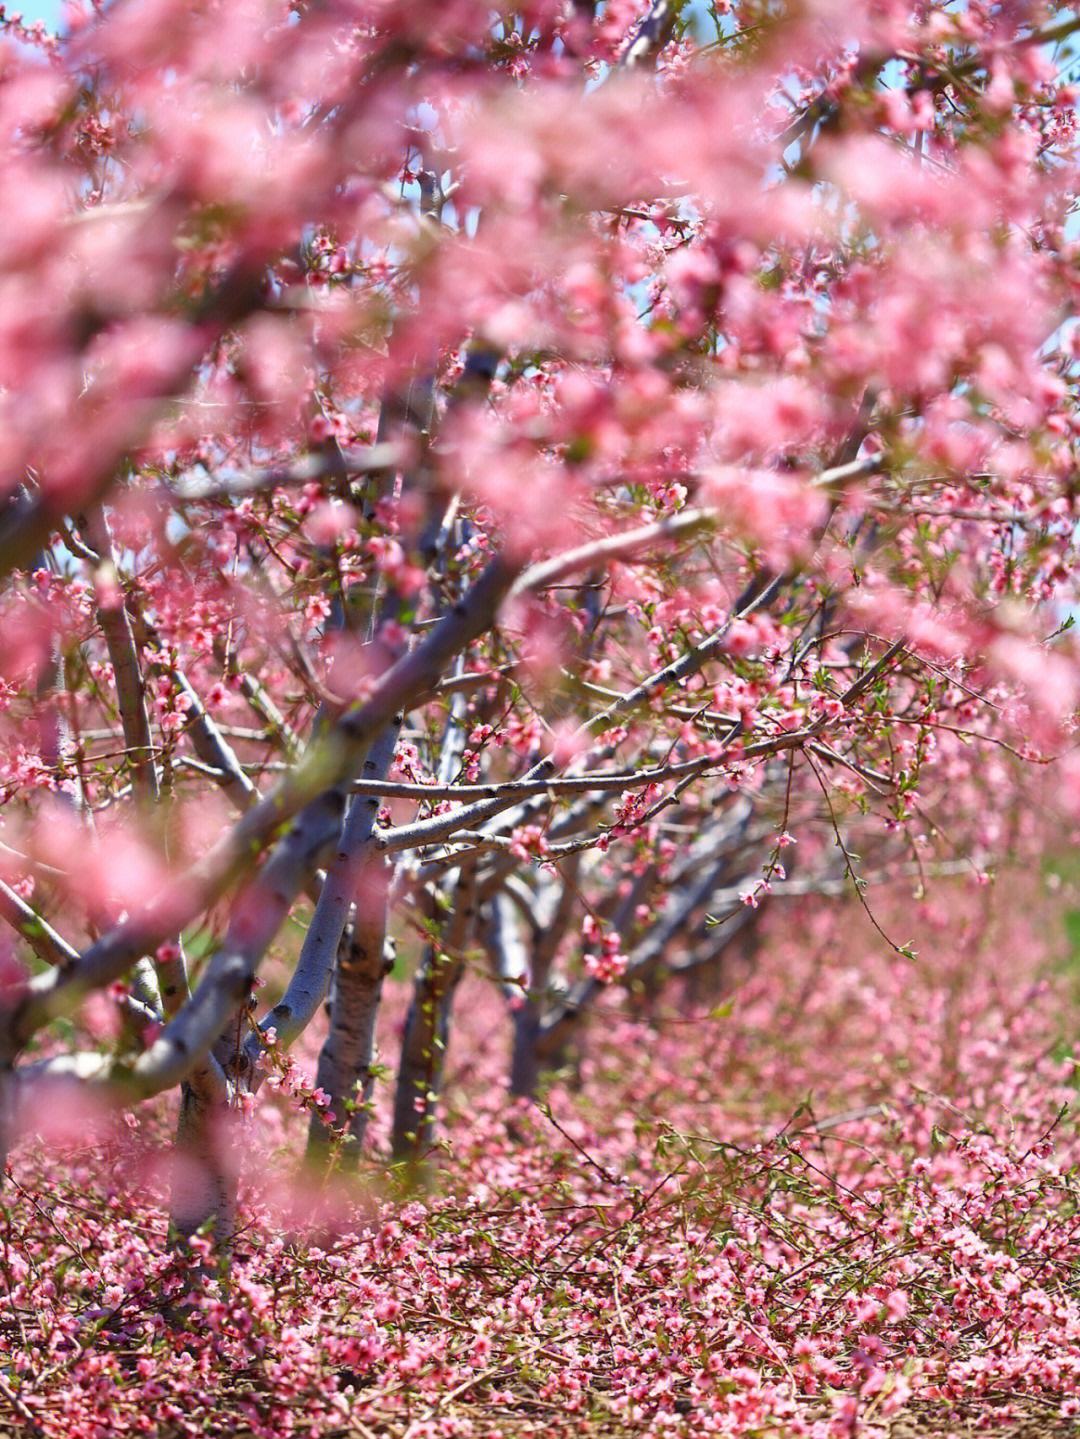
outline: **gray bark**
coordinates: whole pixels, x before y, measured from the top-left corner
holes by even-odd
[[[135,1075],[153,1092],[183,1082],[177,1142],[179,1175],[186,1176],[173,1196],[172,1225],[177,1234],[188,1235],[211,1222],[218,1240],[231,1233],[236,1204],[234,1174],[222,1163],[221,1136],[231,1121],[228,1103],[232,1087],[249,1087],[253,1065],[246,1043],[233,1043],[231,1054],[221,1055],[232,1074],[217,1084],[208,1081],[222,1066],[207,1050],[247,1002],[255,970],[307,880],[339,830],[344,799],[342,789],[328,791],[302,813],[257,876],[238,899],[224,943],[213,959],[193,998],[135,1066]]]
[[[234,1235],[236,1221],[236,1176],[229,1159],[229,1129],[238,1119],[229,1106],[229,1087],[220,1066],[212,1059],[182,1084],[181,1102],[175,1142],[171,1200],[170,1226],[173,1236],[183,1243],[205,1226],[211,1227],[215,1244],[226,1245]]]
[[[475,903],[475,869],[470,863],[460,869],[455,886],[443,892],[452,907],[439,942],[428,945],[414,984],[414,990],[403,1037],[395,1098],[391,1147],[394,1160],[404,1163],[410,1182],[424,1181],[428,1174],[426,1162],[436,1134],[436,1108],[441,1089],[453,999],[464,969],[464,951],[472,926]],[[433,904],[433,918],[439,919],[437,907]]]
[[[354,799],[336,860],[329,873],[294,976],[280,1006],[267,1017],[271,1023],[279,1013],[287,1036],[301,1032],[325,994],[335,954],[337,960],[331,1004],[329,1032],[319,1058],[316,1083],[331,1096],[330,1109],[338,1126],[346,1122],[357,1153],[365,1136],[372,1087],[376,1021],[384,976],[390,869],[386,859],[374,843],[374,827],[380,801],[373,795]],[[373,745],[364,767],[364,777],[377,778],[390,770],[403,717],[399,715]],[[309,1136],[309,1153],[327,1158],[328,1128],[318,1116],[313,1116]],[[355,918],[350,936],[342,942],[350,907],[355,904]]]

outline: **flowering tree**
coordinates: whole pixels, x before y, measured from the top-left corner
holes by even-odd
[[[1033,809],[1014,804],[1023,776],[1064,750],[1078,691],[1070,626],[1075,508],[1076,97],[1068,82],[1074,7],[1041,3],[639,4],[305,3],[121,0],[69,13],[64,39],[4,19],[2,162],[8,220],[0,267],[0,574],[4,575],[2,916],[10,923],[0,1004],[1,1111],[7,1144],[63,1101],[125,1106],[181,1086],[176,1227],[230,1232],[233,1203],[220,1134],[326,1004],[327,1030],[309,1102],[314,1163],[346,1161],[362,1146],[376,1077],[375,1020],[395,938],[417,961],[397,1067],[393,1152],[417,1176],[430,1152],[455,987],[467,964],[487,965],[513,1016],[512,1092],[532,1096],[599,994],[613,984],[647,996],[667,974],[711,971],[781,895],[853,891],[901,964],[918,938],[879,920],[867,891],[874,877],[965,868],[978,880],[1033,830]],[[271,949],[291,965],[284,991],[260,1007],[256,974]]]

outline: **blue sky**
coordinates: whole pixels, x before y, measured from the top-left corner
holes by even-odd
[[[27,21],[42,19],[52,26],[56,25],[61,9],[61,0],[12,0],[7,6],[9,13],[21,12]]]

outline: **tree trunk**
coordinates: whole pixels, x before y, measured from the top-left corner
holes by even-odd
[[[0,1065],[0,1184],[4,1175],[16,1137],[16,1084],[13,1064],[4,1060]]]
[[[442,944],[429,944],[416,980],[403,1038],[393,1117],[392,1152],[394,1159],[405,1164],[407,1177],[411,1183],[424,1183],[429,1177],[426,1161],[436,1136],[436,1103],[441,1092],[443,1072],[454,995],[464,969],[464,950],[471,929],[475,898],[475,870],[471,863],[462,866],[453,895],[453,911],[445,923]]]
[[[351,931],[340,938],[330,1006],[330,1029],[317,1066],[317,1085],[330,1096],[330,1108],[335,1126],[347,1125],[351,1142],[351,1160],[357,1159],[366,1134],[374,1079],[372,1069],[375,1053],[376,1023],[386,969],[385,954],[389,868],[385,857],[370,848],[365,855],[356,882],[356,918]],[[331,1131],[321,1116],[313,1115],[309,1131],[308,1156],[326,1164]]]
[[[514,1015],[513,1036],[509,1090],[512,1097],[534,1099],[538,1090],[541,1071],[541,1056],[539,1050],[539,1041],[541,1033],[541,1018],[539,1006],[535,1000],[530,997]]]
[[[181,1104],[175,1144],[171,1202],[170,1229],[176,1241],[185,1242],[205,1226],[211,1229],[215,1245],[227,1245],[235,1232],[237,1199],[235,1167],[230,1160],[230,1129],[236,1122],[236,1114],[229,1106],[228,1086],[219,1065],[211,1056],[210,1062],[182,1085]]]

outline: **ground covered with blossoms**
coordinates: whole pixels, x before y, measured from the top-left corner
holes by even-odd
[[[53,1436],[252,1434],[432,1436],[563,1435],[759,1435],[1070,1434],[1080,1413],[1080,1145],[1071,1041],[1080,1012],[1067,933],[1075,921],[1055,896],[1004,896],[971,887],[917,906],[935,961],[898,962],[843,905],[802,914],[796,931],[779,910],[756,955],[743,954],[707,992],[616,1002],[537,1106],[504,1099],[499,999],[477,974],[466,979],[451,1056],[452,1092],[437,1187],[409,1197],[380,1158],[387,1117],[380,1113],[361,1187],[333,1194],[300,1177],[288,1188],[266,1189],[267,1154],[289,1138],[305,1088],[303,1055],[294,1081],[267,1092],[247,1125],[246,1211],[228,1266],[198,1237],[187,1255],[168,1248],[160,1169],[169,1115],[140,1110],[88,1145],[18,1151],[5,1189],[0,1247],[3,1403],[9,1432]]]

